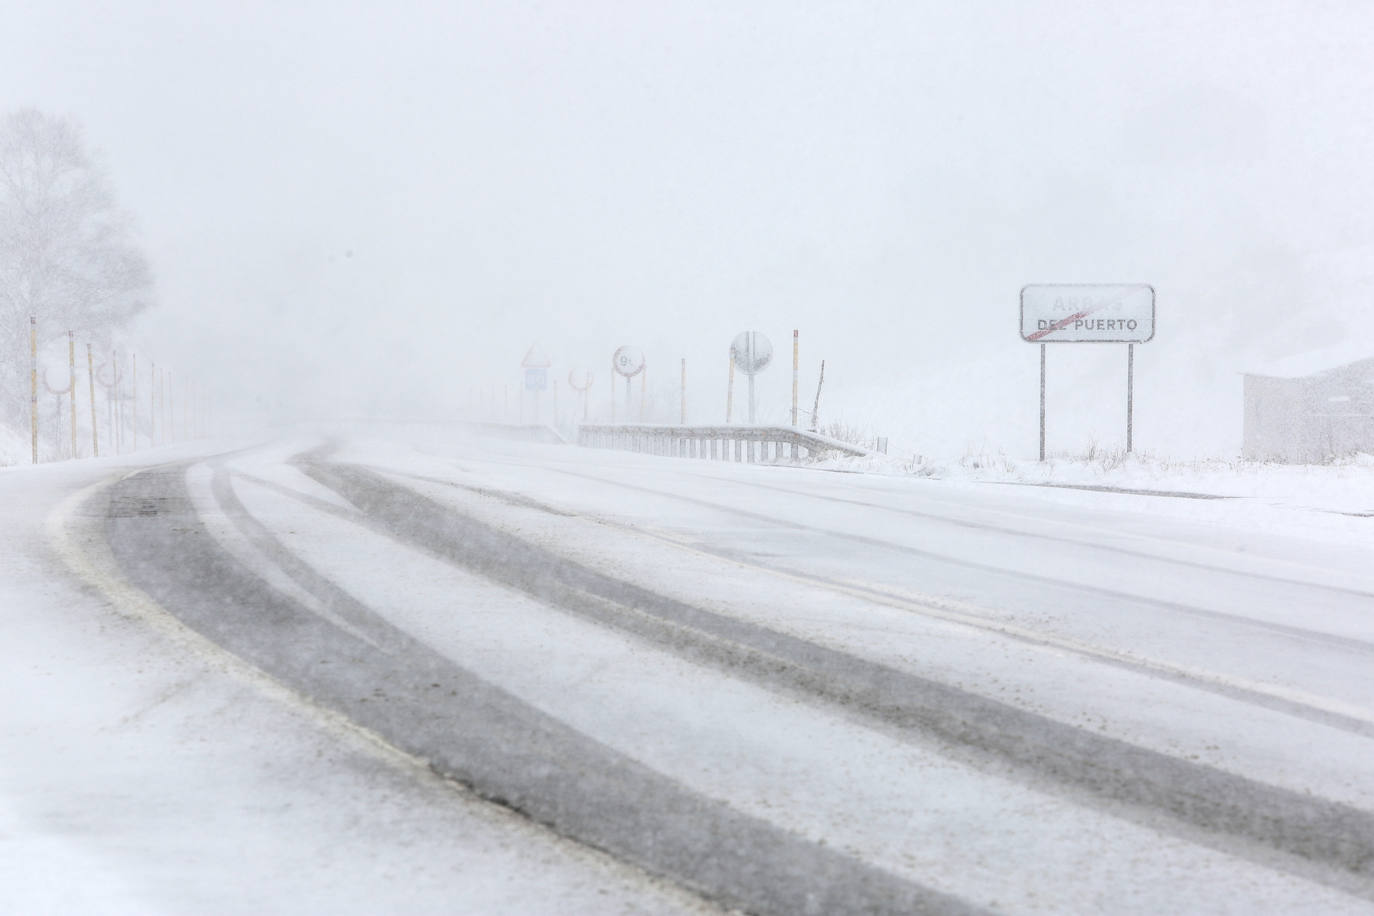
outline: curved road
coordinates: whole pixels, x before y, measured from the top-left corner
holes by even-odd
[[[116,481],[90,498],[122,575],[186,625],[315,704],[342,716],[494,803],[727,908],[762,913],[1292,911],[1369,912],[1374,903],[1374,587],[1360,547],[1257,526],[1253,508],[1217,501],[1058,492],[733,465],[487,441],[448,441],[423,451],[376,439],[286,442],[144,470]]]

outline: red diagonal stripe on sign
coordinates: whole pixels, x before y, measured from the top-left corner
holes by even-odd
[[[1038,331],[1025,339],[1032,342],[1038,340],[1055,331],[1060,330],[1072,323],[1106,307],[1106,303],[1076,313],[1054,323],[1049,327]]]

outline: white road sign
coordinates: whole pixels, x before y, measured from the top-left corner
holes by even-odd
[[[771,343],[765,335],[756,331],[740,332],[733,340],[730,349],[731,357],[736,367],[742,372],[751,377],[764,369],[771,362],[773,351]]]
[[[645,358],[643,352],[637,347],[626,345],[618,348],[613,354],[612,363],[614,371],[628,379],[640,373],[645,367]]]
[[[1038,284],[1023,287],[1021,294],[1021,335],[1025,341],[1036,343],[1079,342],[1145,343],[1155,335],[1155,299],[1153,286],[1140,284],[1104,285],[1072,284]]]

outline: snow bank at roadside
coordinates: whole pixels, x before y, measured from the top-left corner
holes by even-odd
[[[27,463],[31,457],[31,444],[28,438],[20,435],[17,430],[0,423],[0,467],[11,466],[22,462]]]
[[[828,470],[953,480],[1012,483],[1180,495],[1259,498],[1272,503],[1353,514],[1374,514],[1374,455],[1362,453],[1329,465],[1290,465],[1231,459],[1204,459],[1188,462],[1120,452],[1108,452],[1075,456],[1054,456],[1043,462],[1012,458],[1000,453],[969,454],[958,460],[940,461],[914,457],[872,455],[861,458],[835,458],[816,465]]]

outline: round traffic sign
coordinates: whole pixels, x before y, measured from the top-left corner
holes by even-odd
[[[613,367],[617,373],[627,378],[637,375],[644,369],[645,361],[643,352],[637,347],[626,345],[618,348],[613,355]]]
[[[773,351],[771,343],[765,335],[756,331],[745,331],[737,335],[732,342],[730,350],[734,365],[743,373],[751,376],[763,370],[771,362]]]
[[[594,381],[594,375],[590,370],[582,369],[572,369],[568,375],[568,381],[570,386],[574,389],[580,391],[584,391],[590,388]]]

